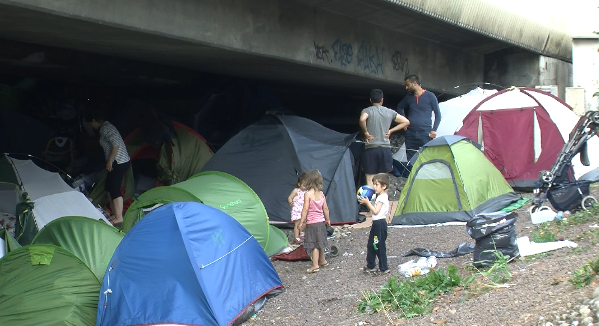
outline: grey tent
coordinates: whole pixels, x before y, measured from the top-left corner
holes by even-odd
[[[356,134],[344,134],[329,129],[311,120],[296,116],[267,115],[259,121],[247,127],[234,136],[221,148],[216,153],[204,167],[203,171],[221,171],[235,176],[250,186],[263,202],[271,223],[290,223],[290,208],[286,199],[296,185],[298,174],[313,169],[318,169],[323,176],[324,190],[329,208],[332,224],[354,223],[358,214],[358,207],[354,174],[354,160],[349,147],[354,140]]]

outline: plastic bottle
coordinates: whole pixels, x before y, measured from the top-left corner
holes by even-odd
[[[427,259],[427,265],[430,269],[434,269],[435,268],[437,264],[437,260],[435,256],[429,256]]]
[[[423,275],[427,274],[430,270],[430,268],[428,264],[428,260],[427,257],[420,257],[416,263],[416,266],[419,271],[418,275]]]
[[[567,218],[570,217],[571,213],[568,209],[567,211],[564,212],[563,218]]]
[[[564,212],[560,211],[558,211],[555,218],[557,219],[555,220],[561,220],[564,216]]]

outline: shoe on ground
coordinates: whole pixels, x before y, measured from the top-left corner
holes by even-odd
[[[373,273],[377,271],[377,269],[375,268],[369,268],[366,266],[362,268],[362,271],[365,273]]]
[[[388,270],[379,270],[378,273],[381,274],[388,274],[390,273],[390,269],[386,269]]]

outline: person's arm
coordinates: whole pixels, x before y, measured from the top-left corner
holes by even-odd
[[[399,114],[397,114],[394,121],[398,124],[397,125],[389,130],[385,137],[389,139],[391,134],[398,131],[403,129],[407,129],[410,123],[408,119]]]
[[[308,193],[305,193],[304,198],[304,203],[301,215],[300,225],[300,229],[301,231],[305,230],[306,226],[307,215],[309,207],[310,197]]]
[[[326,200],[326,196],[325,199],[323,207],[323,211],[325,219],[325,221],[326,225],[330,226],[331,224],[329,216],[329,209]],[[324,194],[323,195],[324,197]]]
[[[106,164],[106,168],[109,172],[112,171],[112,164],[118,152],[119,146],[113,146],[110,154]]]
[[[405,117],[407,117],[409,112],[409,108],[407,98],[408,96],[406,95],[399,103],[396,107],[396,109],[397,113]]]
[[[369,198],[361,197],[360,203],[363,204],[365,204],[374,215],[378,214],[380,211],[382,207],[383,203],[379,201],[376,201],[374,206],[368,199]]]
[[[366,122],[369,116],[368,113],[364,112],[362,112],[360,116],[359,123],[361,129],[364,136],[366,142],[368,142],[372,140],[374,140],[374,136],[370,135],[367,129],[367,127]]]
[[[293,199],[297,194],[297,188],[294,188],[294,189],[288,197],[288,202],[291,207],[293,204]]]
[[[430,135],[429,133],[430,138],[436,138],[436,131],[440,123],[441,119],[441,115],[438,102],[436,97],[435,95],[431,93],[433,95],[431,101],[432,110],[435,114],[435,118],[433,126],[433,130],[431,130]]]

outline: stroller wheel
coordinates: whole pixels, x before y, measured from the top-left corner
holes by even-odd
[[[587,196],[582,199],[581,205],[584,210],[587,210],[597,203],[597,199],[596,199],[592,196]]]
[[[333,243],[330,247],[329,252],[331,257],[334,257],[338,256],[339,252],[339,248],[335,245]]]
[[[595,112],[595,114],[594,112],[591,118],[593,122],[593,123],[598,124],[599,124],[599,112]]]

